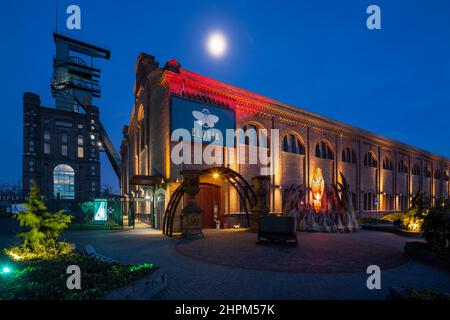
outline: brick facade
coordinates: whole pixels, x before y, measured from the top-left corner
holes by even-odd
[[[92,113],[85,114],[53,108],[49,108],[42,106],[38,95],[31,93],[25,93],[23,99],[23,165],[22,176],[24,193],[28,194],[31,184],[35,182],[47,200],[57,200],[54,190],[54,171],[55,167],[62,164],[70,166],[74,171],[75,192],[73,200],[82,201],[98,195],[100,191],[100,168],[99,151],[96,144],[98,140],[96,127],[99,122],[98,108],[92,107]],[[67,136],[67,150],[62,153],[62,134]],[[78,154],[78,147],[83,147],[83,154]],[[44,144],[48,144],[48,150],[44,150]],[[48,134],[46,139],[44,132]],[[84,138],[79,140],[80,136]]]
[[[294,184],[302,184],[309,187],[314,169],[320,166],[326,183],[335,183],[341,171],[348,180],[356,208],[360,213],[389,212],[405,209],[409,205],[412,195],[420,190],[426,193],[432,203],[439,197],[450,197],[450,187],[448,176],[450,160],[417,148],[345,124],[205,77],[183,69],[173,60],[161,69],[153,56],[141,54],[136,64],[135,101],[129,124],[124,130],[124,140],[122,144],[122,172],[121,189],[124,196],[144,196],[143,188],[130,185],[130,178],[135,175],[160,176],[166,181],[160,192],[165,192],[167,204],[180,176],[180,171],[191,167],[175,165],[170,161],[170,96],[175,95],[211,104],[224,105],[235,111],[237,129],[250,124],[267,129],[280,129],[278,171],[272,178],[270,208],[271,212],[280,212],[282,208],[282,189]],[[239,196],[225,183],[214,182],[221,186],[222,198],[221,214],[240,213]],[[282,151],[284,137],[293,134],[304,147],[304,155]],[[234,164],[229,166],[249,181],[259,173],[259,165]],[[328,149],[333,154],[329,158],[317,157],[317,146]],[[406,167],[406,172],[401,172],[399,165],[401,159]],[[426,177],[424,173],[426,165],[431,172],[431,177]],[[411,172],[414,165],[419,168],[419,172]],[[197,169],[207,166],[192,165]]]

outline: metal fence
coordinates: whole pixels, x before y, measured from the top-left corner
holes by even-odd
[[[52,204],[52,211],[63,210],[74,217],[69,227],[72,230],[84,230],[107,229],[121,229],[125,227],[134,227],[134,207],[128,201],[118,198],[97,198],[92,200],[80,203],[73,201],[57,201]]]

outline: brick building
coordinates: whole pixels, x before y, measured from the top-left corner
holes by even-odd
[[[98,194],[100,186],[100,163],[98,149],[95,143],[97,136],[96,124],[98,123],[98,109],[93,107],[90,115],[42,106],[38,95],[31,93],[25,93],[23,99],[24,124],[23,129],[23,187],[26,195],[32,183],[36,183],[47,200],[59,199],[66,200],[85,200]]]
[[[184,118],[193,118],[183,112],[191,108],[211,114],[232,114],[234,118],[227,123],[232,129],[279,129],[278,152],[270,151],[272,169],[269,206],[272,212],[282,212],[282,191],[284,187],[301,184],[309,189],[314,168],[321,168],[325,182],[335,184],[340,171],[349,180],[354,206],[360,214],[385,213],[407,209],[414,194],[419,191],[425,192],[429,204],[434,204],[438,199],[450,197],[449,173],[450,160],[414,147],[274,100],[242,89],[231,86],[181,68],[176,60],[170,60],[162,69],[152,56],[142,53],[136,62],[135,101],[129,124],[123,128],[124,137],[121,148],[122,162],[121,194],[136,200],[137,218],[155,227],[160,227],[164,210],[174,190],[180,182],[182,170],[204,168],[215,165],[198,164],[194,165],[176,164],[171,161],[171,152],[177,142],[171,142],[171,135]],[[229,227],[242,219],[242,204],[236,192],[228,183],[207,176],[201,178],[203,183],[197,201],[203,210],[203,227],[214,227],[214,220],[221,220],[221,227]],[[224,165],[236,171],[248,181],[253,177],[260,174],[261,165],[249,164],[237,164],[228,162],[230,152],[236,152],[236,148],[217,148],[224,153]],[[257,136],[236,142],[249,152],[255,146],[262,146]]]
[[[31,185],[34,181],[50,204],[56,200],[77,202],[86,200],[99,194],[100,190],[100,165],[99,152],[103,147],[100,135],[103,128],[99,120],[99,109],[92,105],[93,98],[100,98],[100,87],[98,79],[100,75],[100,69],[95,68],[93,64],[93,58],[109,59],[110,52],[106,50],[87,43],[58,34],[53,34],[56,52],[53,62],[53,76],[51,84],[52,95],[55,99],[55,107],[51,108],[41,105],[40,97],[33,93],[24,93],[23,100],[23,165],[22,176],[24,193],[28,194]]]

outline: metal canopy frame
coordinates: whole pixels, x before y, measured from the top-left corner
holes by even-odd
[[[238,194],[241,200],[244,204],[244,208],[246,213],[248,227],[250,225],[249,209],[248,204],[250,204],[250,208],[255,206],[257,202],[257,199],[253,189],[247,181],[237,172],[227,167],[213,167],[201,171],[201,175],[208,174],[217,174],[218,178],[226,181],[231,184]],[[173,237],[173,223],[178,205],[184,194],[183,188],[185,183],[181,183],[175,190],[167,206],[163,219],[163,234]],[[200,183],[200,185],[205,185],[205,183]]]

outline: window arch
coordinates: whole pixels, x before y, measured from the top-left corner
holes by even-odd
[[[420,174],[420,166],[416,163],[412,165],[411,171],[412,175],[417,176],[421,175]]]
[[[64,164],[60,164],[54,168],[53,175],[53,181],[54,197],[58,199],[75,199],[75,173],[72,167],[68,165]]]
[[[357,162],[357,158],[356,153],[352,148],[348,147],[342,150],[342,162],[356,164]]]
[[[448,171],[446,170],[445,170],[443,175],[444,177],[444,181],[449,181],[450,180],[450,176]]]
[[[282,151],[283,151],[296,154],[300,154],[304,155],[305,153],[305,149],[304,145],[300,139],[296,134],[290,133],[283,138],[283,142]]]
[[[383,161],[383,168],[384,170],[388,170],[392,171],[393,169],[393,165],[392,161],[390,157],[385,157]]]
[[[377,168],[378,164],[375,156],[372,152],[368,152],[365,156],[364,161],[364,165],[370,167]]]
[[[326,141],[324,140],[316,144],[315,155],[320,158],[332,160],[334,159],[334,154],[329,143]]]
[[[408,172],[408,167],[406,165],[404,160],[400,160],[398,164],[398,171],[399,173],[403,173],[407,174]]]

